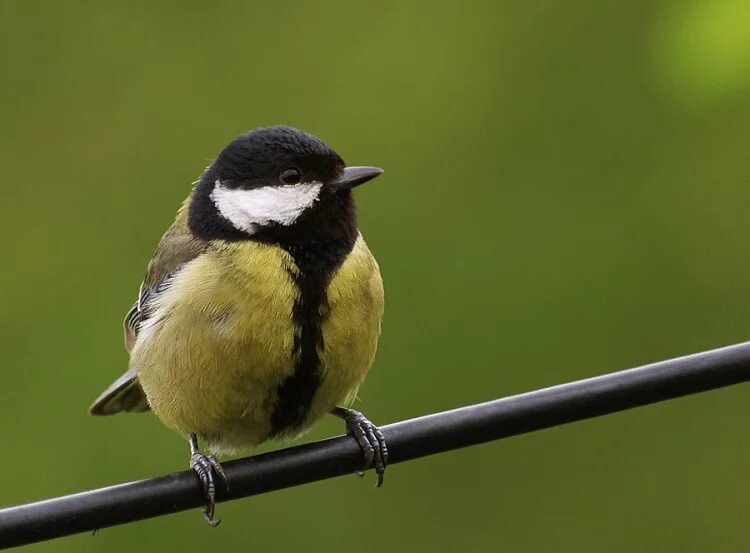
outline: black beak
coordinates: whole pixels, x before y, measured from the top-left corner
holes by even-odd
[[[338,190],[350,189],[373,179],[383,173],[383,169],[377,167],[361,166],[355,167],[345,167],[339,176],[329,183]]]

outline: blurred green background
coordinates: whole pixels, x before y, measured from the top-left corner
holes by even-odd
[[[0,502],[9,505],[187,468],[187,445],[150,415],[92,418],[85,413],[90,401],[127,366],[120,327],[156,242],[201,171],[231,137],[257,126],[286,122],[326,139],[349,163],[381,165],[388,174],[358,191],[361,227],[381,264],[388,298],[379,357],[361,393],[361,407],[374,421],[384,423],[745,340],[750,336],[750,4],[744,0],[599,2],[595,1],[369,3],[131,2],[26,2],[0,1],[0,172],[2,183],[0,302],[0,420],[3,448]],[[368,479],[342,478],[218,506],[222,527],[209,529],[198,510],[29,547],[33,551],[198,551],[221,546],[226,551],[510,551],[517,552],[748,551],[750,507],[750,388],[741,386],[391,467],[381,491]],[[306,440],[342,433],[339,420],[321,422]]]

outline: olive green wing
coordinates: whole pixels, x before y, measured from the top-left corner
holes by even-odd
[[[125,317],[123,326],[126,350],[131,353],[142,325],[151,315],[151,307],[155,299],[168,288],[174,278],[185,265],[205,252],[209,245],[207,241],[196,238],[190,231],[187,224],[187,200],[181,208],[174,222],[163,236],[155,253],[148,265],[147,272],[139,291],[138,298]],[[136,367],[131,367],[96,399],[89,409],[91,415],[108,415],[123,411],[140,412],[150,410],[147,401],[138,381]]]

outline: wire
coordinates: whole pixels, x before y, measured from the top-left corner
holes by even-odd
[[[661,362],[395,423],[381,427],[389,448],[389,463],[394,464],[421,457],[594,417],[743,382],[750,380],[750,342]],[[0,510],[0,548],[8,548],[149,518],[197,507],[202,504],[203,496],[198,479],[191,470],[166,476],[122,484]],[[362,454],[354,439],[344,436],[223,463],[231,487],[229,491],[218,490],[218,501],[231,500],[352,473],[361,468]]]

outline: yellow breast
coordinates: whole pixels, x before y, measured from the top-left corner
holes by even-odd
[[[272,392],[294,369],[294,330],[291,313],[298,292],[290,277],[291,258],[280,248],[248,241],[216,246],[186,266],[159,300],[153,315],[142,328],[131,355],[131,362],[138,372],[139,379],[153,411],[167,425],[183,433],[194,432],[208,436],[222,434],[239,420],[245,420],[249,441],[259,441],[268,429],[268,413],[275,399]]]
[[[380,334],[384,305],[383,285],[378,265],[360,234],[352,251],[334,276],[327,290],[328,308],[324,308],[322,328],[324,348],[319,352],[321,360],[322,382],[313,404],[311,417],[315,418],[339,405],[349,405],[355,398],[359,387],[363,381],[374,359]]]
[[[142,328],[130,357],[152,409],[165,424],[182,433],[194,432],[206,437],[215,450],[235,451],[256,445],[268,437],[278,388],[295,370],[295,327],[292,312],[300,293],[292,279],[297,270],[291,257],[279,247],[250,241],[232,243],[218,243],[183,269],[168,290],[160,296],[153,315]],[[321,383],[306,421],[308,425],[335,406],[352,401],[374,357],[383,309],[383,291],[378,266],[360,236],[353,250],[333,277],[327,291],[328,302],[322,311]]]

